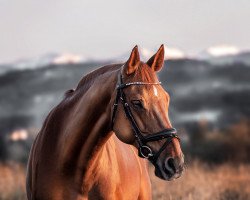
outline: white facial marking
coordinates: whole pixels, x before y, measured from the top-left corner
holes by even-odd
[[[158,92],[156,87],[154,86],[153,85],[154,95],[157,96],[158,96]]]

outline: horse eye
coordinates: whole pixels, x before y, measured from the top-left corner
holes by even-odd
[[[134,108],[139,109],[143,109],[143,105],[141,101],[139,100],[132,100],[131,102]]]

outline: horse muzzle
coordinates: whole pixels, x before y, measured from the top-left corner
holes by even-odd
[[[183,173],[184,169],[184,156],[182,155],[179,157],[169,157],[163,161],[163,162],[159,160],[154,164],[155,168],[155,175],[160,178],[164,180],[171,181],[171,180],[179,178]]]

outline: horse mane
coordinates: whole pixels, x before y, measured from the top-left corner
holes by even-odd
[[[112,71],[118,69],[123,65],[121,64],[110,64],[112,65],[107,65],[99,68],[89,73],[82,78],[78,84],[76,88],[77,89],[70,89],[65,92],[65,98],[69,97],[76,92],[81,91],[81,94],[85,93],[89,88],[92,84],[95,79],[101,75],[107,72],[108,71]]]
[[[75,90],[74,89],[70,89],[66,91],[64,95],[65,97],[65,98],[71,95]]]
[[[84,94],[90,87],[92,85],[96,78],[105,73],[108,71],[111,71],[119,69],[123,64],[110,64],[112,65],[107,65],[94,70],[83,77],[79,82],[76,88],[77,89],[70,89],[66,91],[64,96],[65,98],[66,99],[74,94],[77,94],[74,96],[79,96],[80,94]],[[148,82],[155,82],[157,81],[157,77],[153,71],[149,66],[142,62],[141,62],[138,68],[138,69],[134,75],[135,78],[136,76],[137,81]]]

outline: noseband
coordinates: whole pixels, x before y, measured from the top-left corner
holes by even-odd
[[[139,148],[138,154],[139,156],[147,159],[153,163],[154,164],[156,164],[157,160],[162,152],[172,140],[174,138],[178,138],[176,139],[180,140],[177,134],[177,132],[175,128],[171,128],[165,129],[159,132],[150,134],[144,137],[132,114],[131,109],[126,99],[125,92],[124,94],[123,89],[132,85],[159,85],[162,83],[160,82],[153,83],[141,82],[137,82],[123,83],[121,74],[118,75],[118,79],[117,88],[116,86],[117,93],[115,101],[113,106],[112,123],[112,128],[113,128],[115,117],[116,114],[119,101],[121,101],[124,110],[127,118],[129,120],[133,130],[134,135],[139,146],[138,150]],[[147,143],[150,142],[162,140],[166,139],[165,143],[162,146],[157,152],[153,152],[153,151]]]

